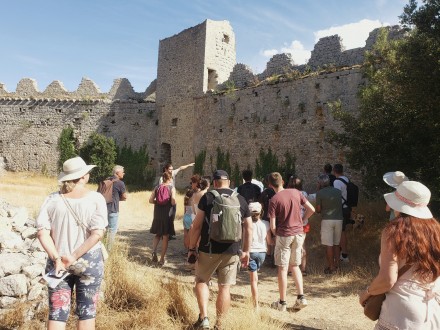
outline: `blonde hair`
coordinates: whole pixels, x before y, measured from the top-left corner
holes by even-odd
[[[80,179],[81,178],[73,180],[65,181],[64,181],[61,183],[60,190],[61,193],[64,194],[71,192],[76,186]]]

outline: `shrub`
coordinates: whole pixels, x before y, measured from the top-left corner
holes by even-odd
[[[59,170],[62,170],[63,163],[67,160],[76,156],[78,153],[75,146],[75,140],[73,127],[69,126],[64,128],[61,132],[58,142],[59,158],[58,164]]]
[[[97,183],[110,175],[115,164],[116,156],[117,154],[116,149],[116,145],[114,139],[97,133],[93,133],[89,138],[89,140],[80,150],[80,156],[84,159],[86,163],[96,165],[97,167],[94,171],[90,181]]]
[[[145,145],[137,151],[133,151],[130,147],[125,146],[121,148],[117,148],[117,154],[116,163],[124,167],[126,174],[123,181],[127,184],[131,184],[138,187],[151,188],[153,184],[155,177],[155,171],[153,167],[149,164],[150,160],[146,145]]]

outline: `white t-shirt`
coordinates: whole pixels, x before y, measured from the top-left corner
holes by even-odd
[[[333,186],[341,191],[342,199],[341,201],[343,205],[343,208],[349,207],[345,204],[344,203],[344,199],[347,200],[347,188],[346,184],[337,178],[336,178],[333,184]],[[349,181],[349,179],[345,176],[338,177],[344,180],[348,183]]]
[[[176,170],[172,170],[172,186],[175,187],[175,179],[180,170],[181,169],[174,169]],[[159,180],[159,184],[162,184],[163,182],[163,180],[162,175]]]
[[[70,198],[66,198],[71,207],[81,221],[82,220],[85,226],[78,226],[77,222],[58,192],[52,194],[47,197],[42,206],[39,214],[36,220],[36,226],[38,230],[43,229],[51,230],[51,236],[60,255],[68,255],[75,251],[90,235],[90,230],[100,229],[104,230],[108,226],[107,207],[105,200],[102,194],[91,191],[86,196],[76,199]],[[100,242],[99,242],[90,250],[100,247]]]
[[[250,252],[266,252],[267,250],[267,246],[266,237],[267,233],[269,230],[269,223],[266,221],[261,221],[261,219],[252,223],[253,238],[252,243],[250,248]]]

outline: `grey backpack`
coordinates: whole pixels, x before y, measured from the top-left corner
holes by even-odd
[[[205,218],[209,226],[209,239],[221,243],[230,243],[239,242],[242,237],[242,224],[240,208],[240,202],[238,198],[239,194],[234,191],[231,195],[221,194],[215,190],[208,192],[214,195],[213,208],[212,207],[210,218]]]

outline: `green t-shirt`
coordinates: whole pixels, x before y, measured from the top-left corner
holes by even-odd
[[[329,186],[324,188],[320,190],[316,193],[316,205],[321,205],[321,214],[323,220],[343,220],[342,208],[341,197],[341,190]]]

